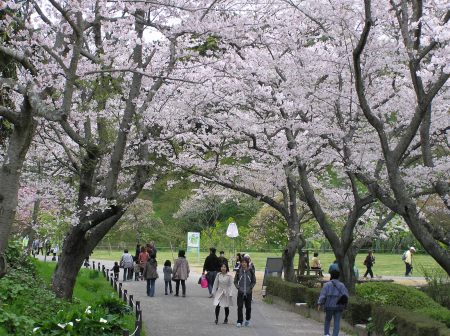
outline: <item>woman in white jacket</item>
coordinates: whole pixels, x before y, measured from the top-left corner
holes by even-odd
[[[220,307],[224,307],[225,315],[224,324],[228,324],[229,308],[233,304],[232,295],[233,281],[233,277],[228,274],[228,266],[224,263],[220,265],[220,271],[217,275],[214,282],[212,292],[214,296],[214,300],[213,304],[216,306],[215,311],[215,322],[217,325],[220,311]]]

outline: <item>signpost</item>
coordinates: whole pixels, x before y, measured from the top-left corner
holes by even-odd
[[[198,232],[188,232],[187,237],[187,252],[188,252],[195,249],[197,250],[197,263],[199,263],[200,259],[200,233]]]

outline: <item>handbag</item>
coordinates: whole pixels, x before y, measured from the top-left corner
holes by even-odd
[[[207,278],[203,275],[202,274],[200,281],[201,288],[207,288],[208,286],[208,282]]]
[[[339,305],[346,306],[348,303],[348,296],[344,294],[342,294],[338,287],[337,287],[333,281],[332,282],[333,286],[336,288],[341,295],[336,303]]]

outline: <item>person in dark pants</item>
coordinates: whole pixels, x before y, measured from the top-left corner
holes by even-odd
[[[219,264],[220,265],[225,264],[227,269],[227,273],[229,270],[228,260],[229,259],[225,258],[225,254],[224,251],[220,251],[219,258],[218,256]]]
[[[182,296],[185,297],[186,295],[186,286],[185,282],[186,280],[189,276],[190,271],[189,264],[185,257],[185,252],[184,250],[180,250],[178,254],[178,258],[175,261],[172,273],[173,275],[173,279],[176,283],[175,290],[175,295],[173,296],[179,296],[179,290],[180,284],[181,282],[182,292]]]
[[[241,261],[241,266],[235,275],[234,284],[238,291],[237,298],[237,310],[238,316],[237,323],[236,327],[241,327],[243,324],[243,307],[245,304],[246,314],[246,318],[243,326],[249,326],[251,317],[252,290],[256,283],[256,279],[254,271],[248,267],[249,261],[246,257]]]
[[[374,258],[373,253],[370,249],[364,261],[364,265],[365,265],[367,269],[364,275],[364,278],[366,278],[369,273],[372,279],[374,275],[373,274],[372,268],[375,263],[375,256]]]
[[[215,280],[217,273],[219,270],[219,260],[216,254],[216,249],[213,247],[210,248],[210,253],[205,259],[203,269],[203,274],[204,276],[206,271],[207,272],[206,277],[208,281],[208,285],[209,297],[212,298],[213,296],[212,294],[213,284]]]

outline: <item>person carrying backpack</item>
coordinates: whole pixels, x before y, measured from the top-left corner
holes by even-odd
[[[413,255],[416,251],[417,250],[413,247],[410,247],[409,250],[405,251],[403,255],[402,256],[402,260],[404,261],[406,269],[405,271],[405,275],[406,277],[411,276],[412,271],[413,267]]]
[[[338,336],[339,334],[341,315],[347,304],[349,295],[348,291],[344,284],[338,280],[340,272],[333,269],[330,273],[330,281],[325,284],[321,291],[318,301],[318,311],[322,306],[325,311],[324,336],[330,336],[329,332],[332,317],[334,319],[333,336]]]

